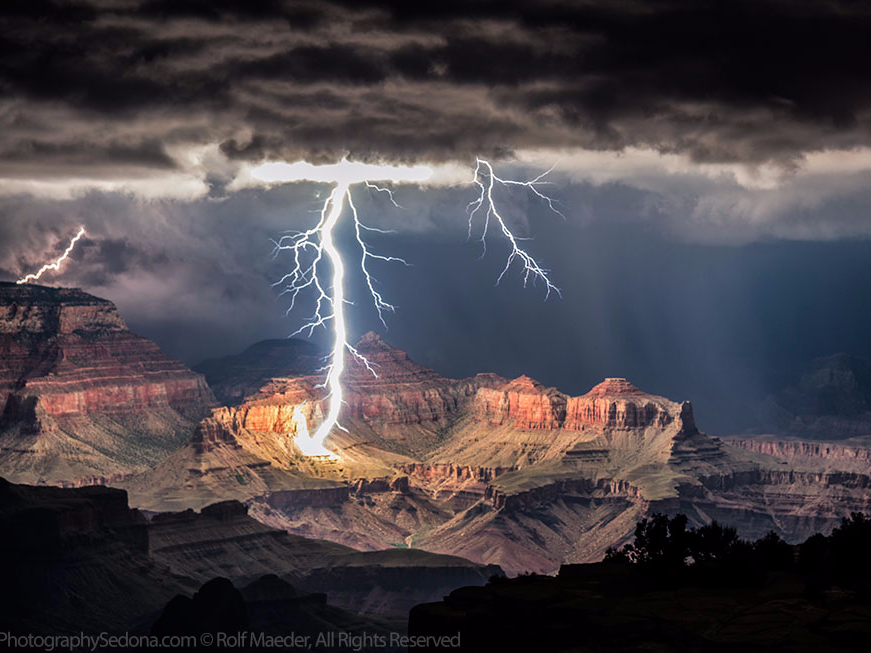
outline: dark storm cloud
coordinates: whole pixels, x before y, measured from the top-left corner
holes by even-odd
[[[522,148],[573,146],[618,149],[631,144],[684,152],[701,161],[787,162],[809,150],[869,144],[871,11],[861,3],[717,2],[305,2],[118,1],[47,2],[4,2],[0,24],[0,82],[3,93],[3,151],[16,159],[53,160],[52,151],[79,148],[95,161],[129,163],[128,133],[148,123],[151,134],[165,146],[217,142],[229,156],[329,158],[347,154],[361,158],[440,159],[499,154]]]
[[[841,350],[867,354],[868,311],[871,180],[871,10],[859,3],[759,1],[476,2],[219,0],[7,0],[0,4],[0,279],[14,279],[59,256],[80,223],[88,230],[63,269],[46,282],[80,287],[116,302],[131,326],[186,362],[240,350],[257,339],[288,335],[312,309],[302,305],[289,317],[273,283],[287,271],[287,258],[271,259],[270,239],[288,229],[310,227],[326,187],[295,183],[271,188],[232,186],[245,162],[273,158],[329,163],[344,155],[365,160],[449,162],[453,171],[474,162],[474,155],[498,158],[499,173],[518,177],[559,164],[549,178],[566,222],[520,188],[502,196],[505,217],[563,290],[563,300],[543,303],[540,289],[521,290],[516,268],[494,289],[506,253],[497,238],[482,262],[480,242],[463,245],[471,186],[396,187],[399,210],[378,194],[354,189],[357,207],[373,226],[398,232],[371,236],[379,252],[406,257],[415,266],[400,273],[378,266],[385,295],[399,307],[387,339],[444,373],[460,376],[490,369],[509,376],[526,373],[577,394],[605,376],[626,375],[648,390],[714,404],[737,387],[762,388],[766,370]],[[381,327],[358,278],[348,280],[354,334]],[[719,403],[723,415],[741,410]]]
[[[156,168],[171,168],[175,165],[172,159],[166,152],[162,144],[155,140],[146,140],[134,143],[112,142],[104,144],[100,143],[77,143],[73,142],[61,143],[32,138],[17,140],[14,144],[1,151],[0,156],[4,163],[18,164],[24,162],[36,160],[42,163],[49,162],[62,165],[73,165],[78,162],[87,162],[95,159],[122,164],[134,163]]]
[[[115,302],[133,330],[155,338],[174,355],[192,363],[206,356],[242,347],[262,337],[282,337],[298,325],[284,316],[287,305],[272,285],[285,271],[286,259],[273,260],[271,239],[286,229],[306,225],[317,188],[307,183],[282,189],[262,197],[255,191],[242,191],[223,203],[204,199],[196,202],[157,201],[141,202],[124,195],[93,192],[79,198],[61,201],[18,197],[0,199],[0,278],[11,281],[59,257],[81,223],[88,231],[58,272],[47,273],[43,283],[80,288]]]

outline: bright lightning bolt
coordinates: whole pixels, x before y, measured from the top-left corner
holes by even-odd
[[[321,387],[326,387],[329,404],[326,416],[313,435],[309,434],[305,419],[300,410],[294,413],[295,443],[304,456],[338,457],[323,444],[333,428],[342,428],[338,421],[343,401],[341,378],[344,371],[346,351],[360,361],[373,375],[378,376],[369,361],[348,342],[344,307],[347,302],[344,289],[345,263],[333,239],[334,229],[346,208],[354,221],[356,240],[361,252],[359,265],[379,318],[386,328],[385,313],[396,310],[376,289],[369,265],[373,261],[407,263],[401,258],[376,254],[371,250],[364,237],[366,231],[388,233],[362,224],[351,193],[351,185],[362,183],[372,190],[386,193],[393,204],[398,207],[391,190],[372,182],[423,183],[433,172],[426,166],[383,166],[350,162],[344,159],[338,164],[318,166],[306,163],[265,163],[250,173],[256,179],[270,183],[308,180],[336,184],[322,205],[318,225],[305,231],[288,233],[275,242],[275,255],[282,251],[290,252],[294,267],[274,285],[286,284],[284,293],[291,297],[288,313],[292,311],[301,293],[311,291],[315,298],[315,311],[306,323],[292,335],[307,331],[310,336],[315,328],[331,324],[335,335],[329,361],[325,368],[326,378]],[[484,245],[491,219],[495,220],[511,248],[504,268],[497,279],[498,284],[516,260],[522,264],[525,286],[529,280],[545,283],[547,297],[553,292],[560,294],[559,289],[550,281],[547,270],[519,245],[520,238],[514,235],[497,209],[493,194],[496,184],[504,187],[517,186],[530,190],[552,210],[561,215],[554,205],[554,200],[539,190],[548,171],[529,181],[504,180],[498,177],[489,162],[478,158],[472,182],[480,191],[479,198],[469,204],[469,235],[476,215],[483,212],[485,226],[480,240]],[[323,280],[323,263],[328,263],[333,272],[329,284]]]
[[[29,274],[15,282],[20,285],[39,279],[41,275],[50,270],[58,270],[60,266],[70,255],[79,239],[85,234],[85,227],[80,227],[79,231],[72,239],[64,252],[55,262],[44,265],[38,272]]]

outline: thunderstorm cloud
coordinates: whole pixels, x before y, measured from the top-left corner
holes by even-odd
[[[468,374],[521,354],[503,373],[530,372],[574,392],[601,376],[623,373],[680,397],[723,389],[698,385],[701,375],[716,374],[724,385],[756,375],[756,357],[769,366],[839,350],[860,350],[871,320],[849,300],[871,290],[860,265],[871,230],[871,7],[859,2],[762,0],[394,1],[196,0],[5,0],[0,8],[0,278],[15,279],[57,257],[81,223],[88,231],[57,282],[80,286],[118,302],[131,324],[188,362],[292,331],[271,283],[282,275],[286,262],[271,259],[270,238],[311,223],[327,188],[323,184],[258,185],[249,173],[265,161],[334,163],[338,160],[432,166],[443,173],[431,187],[397,189],[400,210],[361,190],[359,204],[374,226],[398,232],[376,244],[415,263],[404,275],[377,274],[400,307],[392,338],[447,373]],[[491,288],[504,258],[477,261],[480,249],[465,241],[465,209],[475,192],[467,183],[477,156],[487,157],[505,177],[529,178],[557,164],[548,178],[565,221],[524,193],[509,194],[506,215],[562,288],[565,299],[539,310],[541,296],[508,283]],[[768,336],[785,350],[774,356],[757,317],[786,297],[796,298],[783,310],[804,322],[826,311],[832,324],[849,315],[857,330],[834,328],[792,341],[777,330]],[[561,352],[529,346],[540,339],[573,343]],[[823,267],[831,277],[825,288],[803,276]],[[494,344],[493,323],[515,325]],[[358,330],[377,325],[371,315],[358,317]]]
[[[556,2],[340,2],[161,0],[10,0],[3,5],[0,68],[3,170],[7,192],[42,176],[156,184],[207,168],[211,145],[229,159],[333,161],[340,157],[401,161],[466,160],[477,155],[499,158],[524,149],[559,148],[618,151],[630,146],[686,155],[692,162],[797,165],[808,152],[849,149],[869,143],[871,10],[861,3],[753,1]],[[196,193],[190,180],[179,193]]]

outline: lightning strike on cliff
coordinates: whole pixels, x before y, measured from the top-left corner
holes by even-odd
[[[303,415],[294,413],[295,443],[302,454],[309,456],[338,457],[324,443],[334,428],[342,428],[338,421],[343,402],[341,379],[345,366],[346,350],[376,376],[375,368],[348,341],[345,312],[345,261],[334,240],[334,230],[346,208],[351,215],[360,252],[359,266],[379,318],[386,328],[384,312],[395,312],[395,308],[375,288],[369,264],[374,261],[407,263],[401,258],[373,253],[363,236],[364,231],[380,231],[361,222],[350,188],[361,183],[374,190],[387,193],[392,203],[398,207],[390,189],[377,186],[374,182],[423,184],[431,177],[433,170],[426,166],[397,166],[366,164],[343,160],[336,164],[317,166],[304,162],[291,163],[273,162],[263,164],[251,171],[252,177],[268,183],[303,181],[327,182],[335,184],[322,206],[319,222],[311,229],[286,234],[275,242],[275,255],[287,250],[293,258],[293,268],[274,285],[285,285],[284,293],[291,296],[288,314],[295,308],[300,292],[311,291],[315,297],[315,311],[293,335],[307,331],[310,336],[315,328],[331,326],[334,334],[332,350],[324,370],[329,406],[325,417],[311,436]],[[560,291],[550,280],[547,270],[519,245],[519,239],[510,229],[497,209],[493,194],[495,186],[528,188],[553,211],[561,215],[551,198],[539,190],[546,172],[529,181],[506,180],[497,176],[489,162],[478,157],[471,182],[481,193],[468,207],[470,238],[476,216],[483,214],[483,229],[480,239],[486,252],[486,239],[491,220],[495,221],[511,248],[505,265],[497,280],[497,285],[515,261],[520,261],[525,283],[539,281],[545,285],[546,296]],[[331,275],[327,280],[324,264],[329,264]]]

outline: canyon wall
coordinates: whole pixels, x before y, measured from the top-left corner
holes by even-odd
[[[113,304],[78,290],[0,283],[0,405],[4,406],[0,422],[0,470],[19,480],[73,482],[80,477],[116,474],[148,467],[190,439],[196,423],[217,403],[202,376],[165,356],[155,344],[130,332]]]

